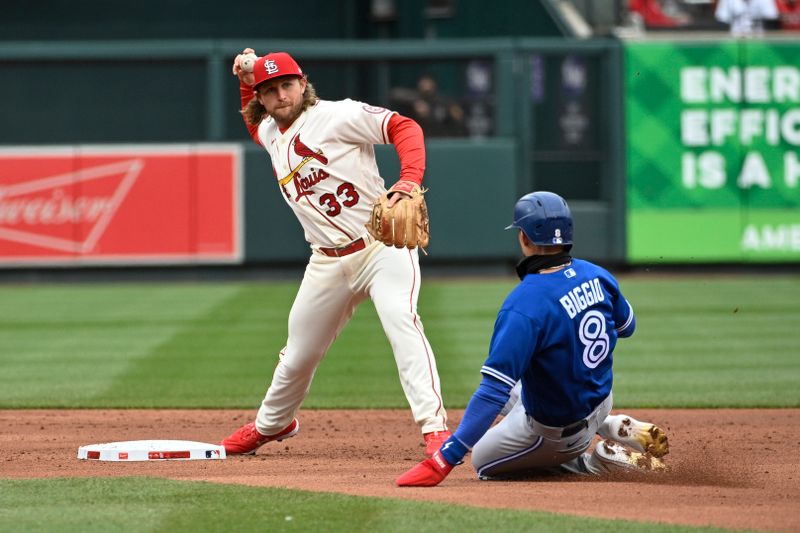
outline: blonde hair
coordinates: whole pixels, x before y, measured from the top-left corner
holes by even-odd
[[[255,126],[259,124],[268,114],[266,108],[259,102],[258,98],[254,96],[240,112],[244,117],[248,124]],[[303,101],[301,107],[301,111],[305,110],[316,103],[319,99],[312,84],[306,78],[306,87],[303,96]]]

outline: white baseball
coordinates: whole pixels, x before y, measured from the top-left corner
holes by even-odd
[[[257,58],[256,54],[247,54],[243,56],[240,60],[240,66],[243,71],[248,73],[253,71],[254,65]]]

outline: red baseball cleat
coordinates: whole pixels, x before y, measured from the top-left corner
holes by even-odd
[[[425,454],[428,457],[432,457],[434,453],[438,450],[451,435],[451,431],[444,429],[446,430],[430,432],[423,435],[424,440],[426,445]]]
[[[402,475],[396,480],[396,484],[401,487],[406,486],[431,487],[435,486],[442,482],[445,478],[452,470],[455,467],[447,462],[447,461],[437,450],[431,458],[426,459]]]
[[[254,454],[258,448],[267,443],[273,441],[280,441],[292,437],[298,433],[299,429],[299,422],[295,418],[285,429],[276,434],[268,436],[263,435],[255,428],[255,422],[251,422],[241,427],[220,443],[225,447],[226,454],[230,455],[235,454],[244,454],[249,455]]]

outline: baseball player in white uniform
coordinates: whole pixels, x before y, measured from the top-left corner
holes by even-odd
[[[393,351],[403,389],[426,444],[426,453],[431,456],[449,436],[435,358],[416,310],[421,280],[417,249],[389,247],[373,239],[365,229],[374,203],[386,190],[374,157],[374,144],[394,144],[400,160],[400,179],[393,187],[392,203],[404,200],[404,192],[421,184],[426,160],[422,130],[414,121],[385,109],[350,100],[328,101],[318,99],[302,70],[289,54],[280,52],[254,58],[252,49],[246,49],[234,59],[233,73],[239,77],[243,117],[253,139],[269,153],[280,192],[302,225],[312,253],[288,320],[288,338],[255,421],[244,426],[222,441],[228,454],[253,454],[261,445],[293,436],[300,430],[296,415],[321,360],[360,302],[371,297]]]

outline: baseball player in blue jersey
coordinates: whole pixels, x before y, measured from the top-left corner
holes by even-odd
[[[472,448],[472,464],[481,479],[520,477],[536,470],[556,471],[599,475],[615,469],[664,470],[662,457],[668,453],[667,435],[658,427],[622,414],[612,415],[612,356],[618,338],[632,336],[636,324],[632,307],[622,294],[615,278],[602,267],[570,256],[573,232],[571,211],[562,197],[550,192],[534,192],[521,197],[515,206],[513,223],[507,229],[516,228],[524,259],[516,266],[521,283],[508,295],[497,316],[487,358],[481,370],[483,379],[468,405],[458,428],[433,456],[420,463],[396,479],[399,486],[437,486]],[[596,434],[603,438],[590,453]],[[498,414],[506,415],[492,428]]]

